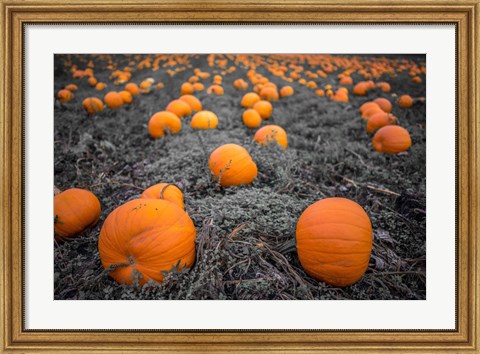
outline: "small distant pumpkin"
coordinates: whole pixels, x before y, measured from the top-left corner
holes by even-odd
[[[169,183],[158,183],[148,188],[141,193],[141,198],[150,199],[163,199],[171,202],[177,205],[184,210],[184,202],[183,193],[177,185]]]
[[[294,93],[294,89],[290,86],[283,86],[280,90],[280,97],[285,97],[292,96]]]
[[[129,91],[125,90],[120,92],[119,93],[122,99],[124,104],[131,104],[133,101],[133,97],[131,93]]]
[[[250,93],[246,93],[242,98],[241,102],[241,106],[247,108],[253,108],[254,104],[260,101],[261,99],[259,95],[253,92],[248,92]]]
[[[225,187],[232,186],[247,185],[253,182],[253,181],[257,176],[258,171],[255,163],[248,152],[245,148],[236,144],[226,144],[221,146],[212,152],[209,159],[209,168],[213,175],[213,177],[220,185]]]
[[[195,91],[201,91],[205,89],[205,87],[202,83],[198,82],[197,82],[193,84],[193,87]]]
[[[195,243],[196,231],[192,221],[185,211],[175,204],[166,200],[152,199],[136,199],[128,202],[115,209],[107,218],[102,227],[98,242],[99,253],[103,267],[109,270],[109,275],[119,283],[132,284],[132,279],[135,273],[139,275],[138,284],[142,285],[151,280],[161,283],[165,273],[178,265],[179,269],[192,267],[195,260]]]
[[[149,131],[151,137],[155,139],[162,137],[168,133],[175,134],[180,133],[182,126],[181,120],[173,113],[168,111],[162,111],[154,114],[150,119],[148,127]]]
[[[54,200],[54,226],[55,238],[58,240],[68,239],[77,235],[96,224],[100,217],[101,213],[101,206],[99,200],[92,192],[82,189],[72,188],[55,195]]]
[[[72,92],[75,91],[76,91],[78,90],[78,86],[74,84],[69,84],[64,88]]]
[[[171,112],[175,114],[177,117],[182,118],[191,114],[192,114],[192,109],[190,105],[186,102],[182,100],[178,99],[172,101],[167,105],[166,110]]]
[[[99,91],[105,90],[104,89],[108,86],[105,83],[101,82],[100,82],[96,84],[95,89]]]
[[[70,91],[66,89],[61,89],[63,90],[59,90],[57,94],[57,98],[61,103],[65,103],[69,102],[74,99],[74,94]]]
[[[390,101],[388,99],[384,98],[377,98],[372,101],[375,103],[385,112],[390,113],[392,109],[392,105]]]
[[[93,87],[96,86],[97,82],[97,79],[96,78],[92,76],[92,78],[91,76],[88,80],[88,84]]]
[[[189,104],[193,112],[194,111],[201,111],[202,109],[202,104],[199,99],[192,95],[184,95],[179,98],[179,99],[186,102],[188,104]]]
[[[262,121],[262,119],[259,113],[254,109],[248,109],[242,113],[242,120],[245,125],[249,128],[256,128],[260,126]]]
[[[412,107],[413,103],[413,99],[408,95],[403,95],[398,98],[398,105],[402,108],[404,109]]]
[[[259,113],[262,118],[263,119],[267,119],[271,117],[273,109],[272,105],[269,101],[261,100],[254,104],[253,108]]]
[[[194,88],[192,84],[188,82],[186,82],[181,85],[181,89],[180,90],[182,95],[189,95],[193,93],[194,92]]]
[[[217,84],[213,84],[215,85],[211,85],[207,90],[207,94],[213,94],[211,93],[218,95],[222,95],[224,94],[224,90],[223,87]]]
[[[117,109],[123,106],[124,102],[122,97],[118,92],[112,91],[111,91],[104,96],[104,101],[108,108],[113,109],[111,110]]]
[[[89,115],[93,115],[102,111],[103,111],[104,107],[103,102],[99,99],[95,97],[87,97],[82,103],[82,105],[85,110]]]
[[[372,144],[375,150],[382,153],[391,154],[395,154],[406,151],[410,148],[412,143],[410,135],[407,130],[399,126],[393,125],[388,125],[379,129],[375,134],[372,140]]]
[[[218,118],[213,112],[204,110],[204,111],[197,112],[192,118],[191,123],[191,127],[194,129],[213,129],[217,127],[218,123]]]
[[[288,145],[287,134],[284,129],[279,126],[275,125],[266,125],[257,131],[254,136],[254,141],[262,145],[266,145],[270,142],[275,142],[284,149],[286,149]]]
[[[129,92],[130,92],[130,94],[134,96],[134,95],[138,95],[140,92],[140,90],[137,84],[133,83],[129,83],[125,85],[124,89]]]
[[[370,258],[372,246],[372,227],[370,219],[362,207],[354,201],[343,198],[326,198],[311,205],[303,212],[298,221],[296,228],[296,240],[298,256],[301,264],[304,269],[310,276],[333,286],[342,287],[354,284],[361,278],[367,269]]]

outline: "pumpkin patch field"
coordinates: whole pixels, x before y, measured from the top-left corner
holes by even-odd
[[[55,55],[54,101],[54,202],[53,229],[55,299],[136,300],[166,299],[263,300],[411,300],[426,299],[426,59],[424,55],[228,54],[77,54]]]

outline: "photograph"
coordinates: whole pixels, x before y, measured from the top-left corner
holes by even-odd
[[[56,54],[53,59],[54,172],[53,199],[54,213],[52,221],[54,260],[54,300],[427,300],[426,260],[426,84],[427,62],[425,53],[349,53],[192,53]]]

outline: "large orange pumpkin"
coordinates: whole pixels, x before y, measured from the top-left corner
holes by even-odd
[[[103,225],[99,236],[98,247],[102,263],[105,269],[112,269],[109,274],[113,278],[120,283],[131,284],[135,273],[140,276],[139,282],[142,286],[151,279],[161,283],[165,275],[161,272],[169,271],[178,264],[180,268],[192,266],[195,260],[195,242],[196,230],[190,217],[178,206],[166,200],[152,199],[137,199],[128,202],[117,208],[108,216]]]
[[[254,104],[260,101],[260,96],[257,94],[253,92],[248,92],[250,93],[246,93],[242,98],[241,102],[241,106],[247,108],[253,108]]]
[[[256,110],[252,109],[248,109],[242,113],[242,120],[245,125],[249,128],[256,128],[260,126],[262,121],[262,119],[260,115]]]
[[[202,104],[199,99],[192,95],[184,95],[180,97],[180,99],[190,105],[192,111],[201,111],[202,109]]]
[[[194,129],[213,129],[217,127],[218,123],[218,118],[213,112],[209,111],[200,111],[195,114],[192,118],[191,123],[191,127]]]
[[[101,206],[99,201],[95,195],[91,192],[83,189],[72,188],[55,195],[54,200],[54,227],[55,237],[57,240],[70,238],[79,234],[90,227],[96,224],[101,214]]]
[[[129,92],[133,95],[136,95],[140,93],[140,90],[137,84],[133,83],[129,83],[125,85],[125,90]]]
[[[368,133],[372,133],[376,130],[382,127],[387,125],[391,125],[396,123],[396,118],[392,114],[384,112],[380,112],[375,114],[368,118],[367,125],[366,124],[367,131]]]
[[[103,102],[99,99],[95,97],[87,97],[82,103],[83,107],[89,115],[93,115],[99,112],[103,111],[104,107]]]
[[[174,113],[177,117],[182,118],[185,116],[192,114],[192,109],[190,105],[186,102],[182,100],[179,99],[171,101],[167,106],[165,110]]]
[[[186,82],[181,85],[181,90],[180,90],[182,95],[189,95],[193,93],[194,92],[194,88],[192,84],[188,82]]]
[[[184,209],[184,201],[183,194],[179,187],[174,184],[168,183],[158,183],[148,188],[141,193],[141,198],[150,199],[163,199],[171,202],[175,204]]]
[[[344,287],[355,283],[362,277],[368,267],[372,246],[372,226],[368,216],[362,207],[353,201],[343,198],[327,198],[310,205],[300,216],[296,229],[296,239],[298,256],[302,266],[309,275],[316,279],[338,287]]]
[[[266,125],[257,131],[254,136],[254,141],[262,145],[266,145],[271,142],[275,141],[279,145],[286,149],[288,144],[287,135],[284,129],[276,125]]]
[[[246,149],[241,146],[234,144],[226,144],[221,146],[212,152],[209,159],[209,168],[213,175],[215,180],[219,182],[221,186],[234,186],[250,184],[256,178],[258,171],[255,163]]]
[[[125,104],[131,104],[133,101],[133,97],[131,93],[129,91],[125,90],[120,92],[119,91],[120,96],[121,96],[124,103]]]
[[[253,107],[260,115],[263,119],[267,119],[271,117],[273,108],[271,103],[268,101],[263,100],[256,102]]]
[[[116,109],[122,107],[124,103],[122,96],[117,92],[113,91],[111,91],[104,96],[104,101],[108,108],[112,109]]]
[[[150,119],[148,127],[151,137],[156,139],[163,136],[167,134],[167,133],[176,134],[181,131],[182,125],[181,121],[174,113],[166,111],[162,111],[154,114]]]
[[[407,130],[399,126],[393,125],[388,125],[379,129],[375,134],[372,141],[372,145],[376,151],[389,154],[396,154],[405,151],[409,149],[412,143],[410,135]]]

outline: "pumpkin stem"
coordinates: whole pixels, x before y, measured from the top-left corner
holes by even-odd
[[[170,186],[174,186],[180,190],[182,192],[183,192],[181,188],[176,184],[174,183],[168,183],[161,189],[160,194],[160,199],[164,199],[164,191]]]

